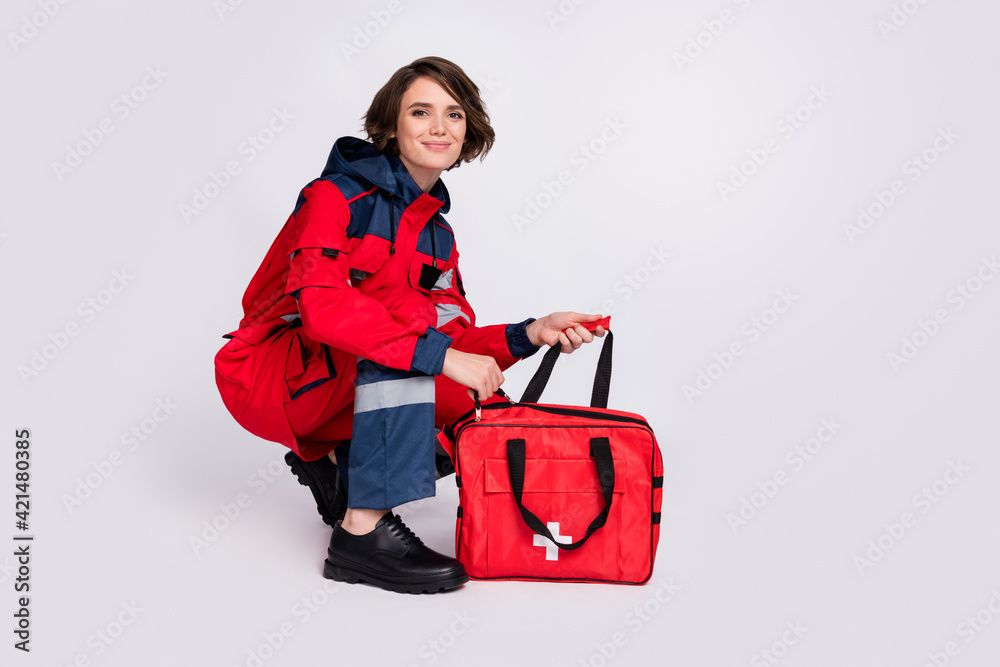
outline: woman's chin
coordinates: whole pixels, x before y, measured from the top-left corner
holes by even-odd
[[[439,170],[444,170],[457,160],[459,153],[452,155],[431,151],[425,149],[422,156],[423,159],[419,163],[421,167],[428,169]]]

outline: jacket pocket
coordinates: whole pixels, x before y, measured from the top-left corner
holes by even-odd
[[[366,235],[361,241],[347,256],[349,270],[348,277],[351,286],[358,287],[381,269],[389,259],[389,242],[374,235]],[[367,285],[371,285],[374,281],[370,281]]]
[[[346,253],[337,248],[299,248],[289,255],[289,272],[286,282],[285,293],[296,295],[302,288],[311,286],[328,287],[342,286],[347,284],[347,270]]]
[[[432,258],[415,252],[408,269],[408,282],[410,286],[424,294],[429,295],[433,292],[442,293],[453,288],[456,283],[456,274],[452,263],[438,259],[435,267]]]
[[[407,279],[410,286],[424,294],[451,290],[456,285],[456,272],[450,259],[453,254],[455,239],[452,231],[432,218],[420,232],[407,272]]]

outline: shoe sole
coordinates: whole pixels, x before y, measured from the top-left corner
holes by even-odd
[[[324,523],[333,528],[339,520],[343,519],[343,514],[333,515],[328,516],[319,507],[326,504],[324,499],[317,497],[317,493],[313,487],[314,484],[319,485],[323,482],[316,478],[302,460],[295,456],[294,452],[290,452],[285,455],[285,459],[298,483],[308,488],[313,496],[317,506],[317,511]]]
[[[412,577],[407,581],[380,578],[369,573],[361,572],[349,567],[331,562],[329,558],[325,560],[323,574],[325,578],[352,584],[359,583],[368,583],[395,592],[416,594],[427,593],[434,593],[457,587],[469,582],[469,576],[464,571],[444,578],[425,579],[414,581]]]

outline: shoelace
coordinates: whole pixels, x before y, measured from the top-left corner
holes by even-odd
[[[422,543],[421,539],[414,534],[413,531],[406,526],[398,515],[394,515],[389,524],[389,528],[404,541],[405,544],[418,543]]]

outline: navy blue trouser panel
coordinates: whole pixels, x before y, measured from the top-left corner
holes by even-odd
[[[435,377],[418,371],[403,371],[386,367],[371,361],[358,358],[358,377],[355,384],[355,406],[347,478],[348,508],[387,509],[435,494]]]
[[[349,489],[349,462],[350,440],[346,440],[337,445],[333,451],[335,456],[339,474],[344,485],[345,489]]]

